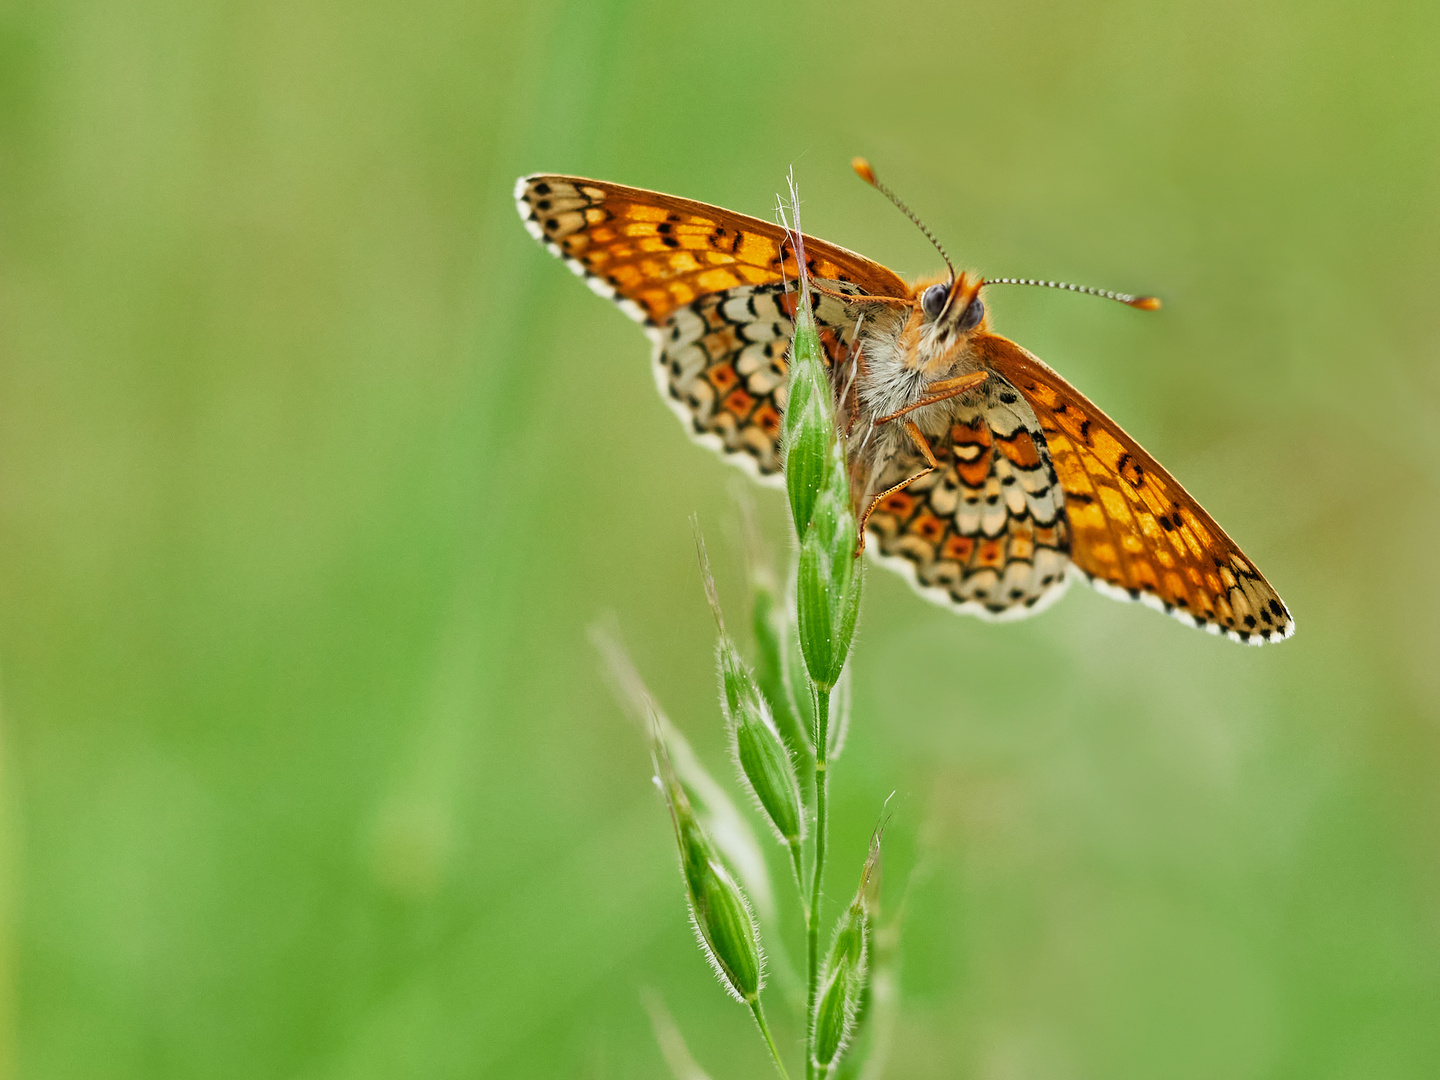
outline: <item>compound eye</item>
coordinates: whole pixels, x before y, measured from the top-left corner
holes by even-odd
[[[981,300],[977,297],[971,301],[962,314],[957,325],[959,330],[963,332],[973,329],[984,317],[985,309]]]
[[[943,284],[937,284],[926,289],[921,298],[921,307],[927,317],[933,321],[938,318],[944,307],[950,291],[950,286]]]

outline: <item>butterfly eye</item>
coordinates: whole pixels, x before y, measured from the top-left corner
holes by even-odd
[[[921,298],[921,307],[927,317],[933,321],[938,318],[944,307],[950,291],[950,285],[938,284],[926,289]]]
[[[958,325],[958,329],[963,332],[973,329],[984,317],[985,309],[982,301],[977,297],[971,301],[961,316]]]

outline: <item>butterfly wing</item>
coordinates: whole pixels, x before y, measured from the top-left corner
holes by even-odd
[[[797,265],[789,237],[779,225],[700,203],[655,192],[576,177],[537,174],[517,181],[516,204],[528,230],[598,293],[610,299],[645,328],[654,346],[655,377],[661,393],[694,438],[765,479],[778,482],[781,465],[779,438],[786,393],[786,351],[792,333]],[[908,296],[908,287],[895,273],[859,255],[819,239],[803,238],[810,276],[840,292]],[[847,354],[856,322],[843,302],[821,295],[813,298],[822,340],[833,370]]]
[[[902,573],[927,598],[989,620],[1010,620],[1039,612],[1060,596],[1068,585],[1069,529],[1059,482],[1035,414],[1007,380],[993,374],[987,382],[949,403],[946,409],[925,413],[923,430],[939,468],[882,500],[869,519],[866,546],[879,560]],[[885,446],[877,447],[875,477],[856,486],[881,492],[920,472],[927,465],[917,447],[891,430]]]
[[[1165,469],[1104,413],[1034,355],[1001,336],[985,334],[975,344],[982,363],[1017,387],[1037,416],[1048,452],[1061,487],[1070,536],[1070,560],[1099,590],[1118,598],[1144,601],[1192,625],[1251,644],[1281,640],[1293,634],[1294,621],[1273,588],[1220,527]]]
[[[536,175],[519,179],[516,188],[517,205],[529,231],[602,294],[618,301],[628,314],[650,327],[659,327],[672,312],[701,296],[741,286],[795,282],[798,270],[786,231],[776,224],[698,202],[646,190],[570,176]],[[871,295],[908,296],[906,283],[887,268],[841,247],[808,236],[804,238],[808,268],[813,278],[851,283]]]

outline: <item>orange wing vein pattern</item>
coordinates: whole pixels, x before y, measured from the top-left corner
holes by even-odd
[[[1242,642],[1257,644],[1287,638],[1293,633],[1294,621],[1273,588],[1208,514],[1178,482],[1115,423],[1033,354],[1002,337],[987,334],[978,344],[983,360],[1008,379],[1026,397],[1038,418],[1061,485],[1070,526],[1072,563],[1100,589],[1118,597],[1145,601],[1191,624]]]
[[[516,188],[517,205],[528,229],[598,292],[617,302],[631,317],[651,328],[659,326],[671,313],[704,295],[734,288],[795,281],[798,270],[788,237],[779,225],[682,198],[584,178],[542,174],[519,179]],[[808,269],[815,278],[851,283],[869,294],[908,296],[906,283],[883,266],[838,246],[805,236]]]
[[[942,426],[924,432],[940,467],[882,500],[871,517],[867,531],[880,558],[905,575],[922,595],[989,620],[1022,618],[1043,609],[1062,594],[1068,582],[1068,529],[1060,486],[1035,416],[1005,379],[994,374],[985,384],[954,400]],[[922,470],[925,460],[907,440],[883,460],[868,489],[882,491]]]

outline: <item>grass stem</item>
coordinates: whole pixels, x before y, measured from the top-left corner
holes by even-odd
[[[778,1072],[782,1080],[789,1080],[788,1075],[777,1047],[766,1022],[758,996],[750,1004],[750,1008],[770,1052]]]
[[[791,864],[801,905],[803,920],[808,931],[810,919],[809,906],[807,901],[803,871],[803,844],[798,842],[787,845],[791,859]]]
[[[807,964],[806,1071],[808,1080],[813,1080],[814,1043],[815,1039],[814,1018],[819,980],[819,942],[821,889],[826,852],[828,817],[827,796],[828,780],[827,755],[830,688],[814,686],[816,724],[814,782],[815,786],[815,854],[812,872],[811,897],[807,919]]]

